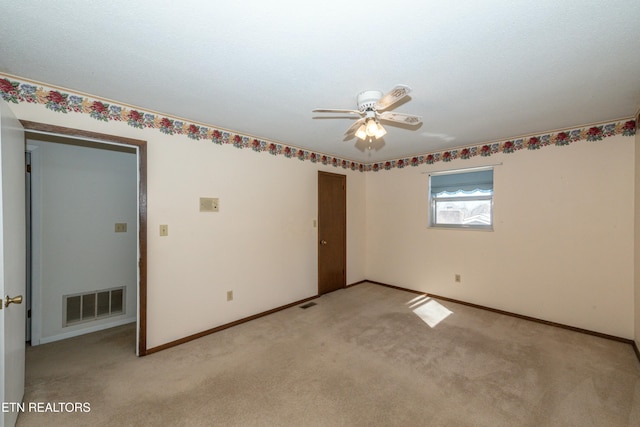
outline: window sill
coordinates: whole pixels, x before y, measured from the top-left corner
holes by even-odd
[[[430,225],[426,228],[430,229],[451,230],[465,230],[478,231],[493,232],[494,230],[493,226],[480,227],[474,226],[465,226],[445,225]]]

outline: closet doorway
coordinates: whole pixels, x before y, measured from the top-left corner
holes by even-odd
[[[27,336],[33,346],[128,323],[136,323],[136,355],[146,355],[146,141],[137,140],[37,123],[21,121],[26,131],[27,149],[27,197],[31,196],[31,203],[27,204],[27,223],[31,222],[28,246],[32,264],[27,279],[27,305]]]

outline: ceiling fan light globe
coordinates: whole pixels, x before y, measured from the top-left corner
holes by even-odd
[[[365,140],[367,137],[366,128],[364,124],[362,124],[358,129],[355,134],[356,137],[362,140]]]
[[[387,132],[384,128],[383,126],[378,123],[376,132],[374,135],[376,139],[378,139],[384,136]]]
[[[366,134],[371,137],[375,135],[378,131],[378,126],[375,120],[368,120],[366,124]]]

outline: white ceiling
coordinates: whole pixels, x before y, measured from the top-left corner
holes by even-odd
[[[366,163],[633,116],[640,106],[640,0],[588,0],[364,1],[326,0],[310,3],[291,0],[270,1],[146,0],[84,1],[9,0],[0,2],[0,72],[55,85],[201,123]],[[387,91],[400,82],[413,88],[409,101],[401,104],[394,110],[423,116],[424,123],[416,130],[390,126],[382,144],[370,150],[343,135],[356,116],[330,119],[310,111],[315,108],[356,108],[356,95],[365,89]]]

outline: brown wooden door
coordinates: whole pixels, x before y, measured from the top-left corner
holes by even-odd
[[[318,293],[322,294],[346,287],[346,176],[342,175],[324,172],[318,172]]]

